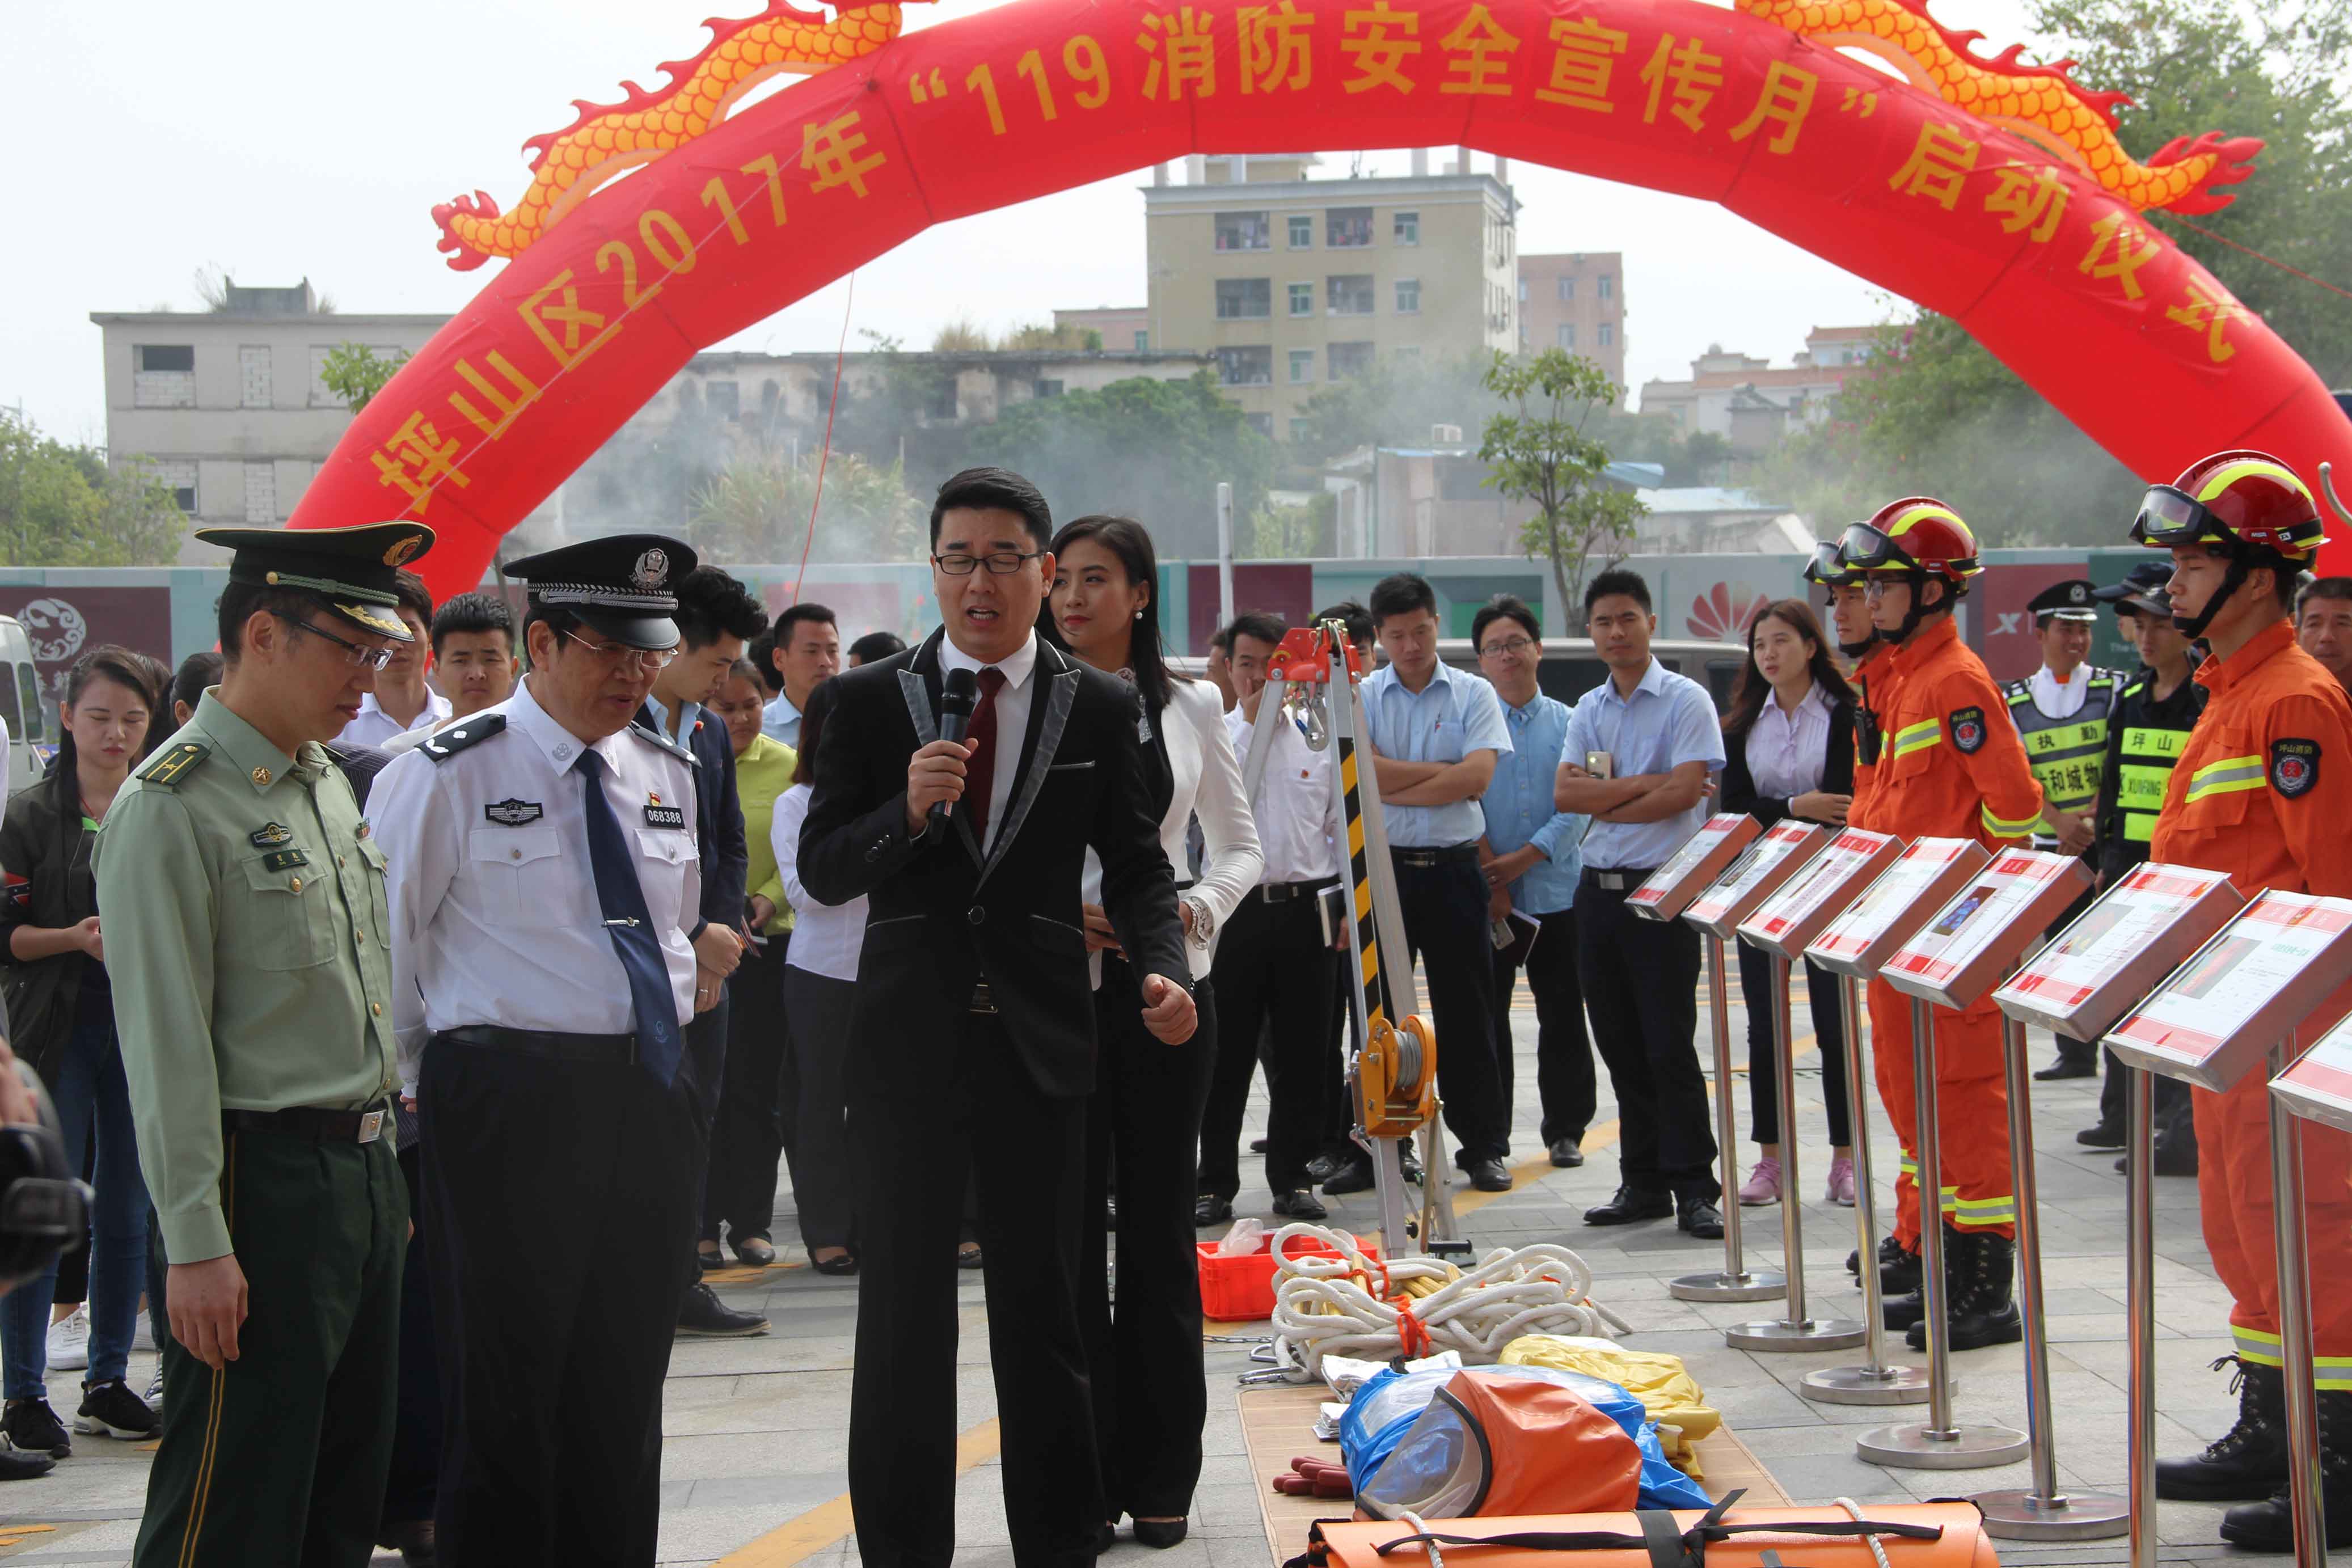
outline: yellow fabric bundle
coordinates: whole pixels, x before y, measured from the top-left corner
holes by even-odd
[[[1660,1424],[1660,1439],[1670,1460],[1695,1478],[1702,1475],[1694,1446],[1721,1426],[1720,1413],[1705,1403],[1702,1390],[1678,1356],[1664,1353],[1625,1349],[1601,1350],[1561,1336],[1538,1334],[1520,1337],[1506,1346],[1499,1359],[1503,1364],[1541,1366],[1580,1373],[1618,1385],[1642,1402],[1651,1418]]]

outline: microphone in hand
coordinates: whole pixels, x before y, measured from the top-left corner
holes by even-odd
[[[970,724],[977,705],[977,679],[974,672],[968,668],[956,668],[946,673],[942,687],[939,729],[940,738],[961,744],[965,742]],[[943,800],[933,803],[929,814],[930,828],[944,830],[949,821],[953,802]]]

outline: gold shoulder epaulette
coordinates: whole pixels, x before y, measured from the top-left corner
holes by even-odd
[[[184,742],[162,751],[145,767],[138,771],[137,777],[145,782],[166,787],[175,786],[190,771],[209,756],[211,748],[200,743]]]

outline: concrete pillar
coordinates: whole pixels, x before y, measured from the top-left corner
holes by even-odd
[[[1152,183],[1156,187],[1165,187],[1169,183],[1167,164],[1163,162],[1154,164]]]
[[[1498,155],[1495,160],[1494,173],[1497,182],[1508,186],[1510,171],[1508,159]]]
[[[1454,150],[1454,159],[1451,172],[1457,175],[1465,174],[1470,172],[1470,150],[1464,146],[1456,146]]]
[[[1185,183],[1190,186],[1198,186],[1206,184],[1206,158],[1204,154],[1196,153],[1186,156],[1185,163]]]
[[[1234,155],[1229,160],[1229,179],[1231,183],[1238,184],[1248,183],[1248,159],[1246,155]]]
[[[1415,177],[1427,177],[1429,171],[1429,153],[1426,148],[1418,147],[1412,150],[1412,174]]]

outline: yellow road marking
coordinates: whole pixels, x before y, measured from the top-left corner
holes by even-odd
[[[845,1492],[815,1506],[772,1531],[718,1560],[715,1568],[788,1568],[842,1542],[855,1531],[850,1496]],[[956,1446],[955,1466],[958,1476],[996,1458],[1002,1446],[999,1422],[992,1417],[961,1434]]]

